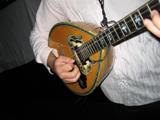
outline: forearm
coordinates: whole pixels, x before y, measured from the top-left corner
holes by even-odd
[[[57,58],[57,56],[53,53],[53,49],[48,56],[47,63],[48,66],[51,70],[51,72],[54,72],[54,68],[53,67],[55,62]]]

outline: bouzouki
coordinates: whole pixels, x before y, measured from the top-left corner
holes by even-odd
[[[78,95],[84,96],[89,94],[93,92],[97,86],[99,86],[103,81],[109,74],[111,71],[114,64],[114,46],[120,44],[120,43],[129,39],[145,31],[147,31],[146,30],[143,24],[143,19],[146,18],[150,18],[151,10],[155,9],[159,11],[160,11],[160,4],[158,0],[150,0],[140,7],[122,19],[108,27],[108,28],[100,32],[94,25],[92,25],[84,23],[76,23],[62,22],[55,25],[52,28],[49,35],[49,44],[48,42],[49,47],[57,49],[59,54],[67,56],[72,58],[76,61],[75,63],[79,68],[81,72],[81,75],[77,82],[71,83],[65,83],[66,86],[74,93]]]

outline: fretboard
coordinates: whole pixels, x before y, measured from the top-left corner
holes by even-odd
[[[151,0],[149,1],[134,11],[119,21],[114,24],[104,31],[98,35],[94,37],[93,38],[93,39],[85,43],[81,46],[77,52],[81,56],[82,60],[81,58],[82,61],[86,59],[92,55],[93,54],[97,52],[110,45],[117,45],[117,44],[129,39],[129,38],[133,38],[131,37],[138,35],[137,33],[141,33],[141,31],[145,31],[145,28],[143,24],[143,19],[148,18],[150,18],[151,10],[155,9],[159,11],[160,11],[160,5],[159,0]],[[80,52],[82,49],[83,53]],[[85,52],[84,50],[85,48]]]
[[[135,35],[139,35],[137,34],[142,32],[140,31],[145,29],[145,28],[143,24],[143,19],[148,18],[150,19],[151,12],[153,9],[160,10],[160,5],[159,0],[150,0],[150,1],[146,3],[142,6],[137,9],[133,12],[128,15],[119,21],[108,29],[98,36],[97,37],[101,39],[107,39],[105,38],[106,36],[108,41],[113,45],[117,44],[122,42],[128,38],[130,38],[136,34],[134,33],[138,33]]]

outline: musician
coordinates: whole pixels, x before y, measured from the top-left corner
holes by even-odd
[[[143,116],[154,117],[159,117],[159,115],[155,112],[160,110],[160,103],[158,102],[160,99],[160,50],[159,51],[160,43],[158,37],[160,37],[160,17],[158,11],[154,10],[151,13],[151,19],[146,19],[142,20],[148,31],[145,32],[133,37],[126,41],[119,44],[114,47],[114,54],[115,54],[113,67],[111,71],[104,81],[100,85],[102,91],[105,97],[111,101],[116,112],[115,116],[124,118],[131,117],[145,117]],[[35,26],[31,33],[30,40],[35,56],[37,62],[45,65],[45,66],[51,74],[55,74],[59,76],[64,83],[69,83],[76,82],[80,76],[80,71],[73,59],[59,54],[57,50],[48,46],[48,39],[49,33],[52,27],[57,23],[66,21],[73,22],[82,22],[94,24],[98,27],[103,27],[103,25],[107,28],[109,26],[102,24],[102,20],[111,21],[116,21],[120,20],[131,13],[142,5],[144,5],[147,0],[91,0],[42,0],[37,13]],[[157,0],[152,0],[156,5],[159,4]],[[148,10],[152,10],[147,3],[145,8],[149,7]],[[135,24],[139,23],[135,19]],[[123,28],[127,31],[129,29]],[[155,115],[152,116],[151,113]]]

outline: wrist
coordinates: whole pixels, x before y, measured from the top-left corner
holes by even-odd
[[[47,60],[47,64],[50,68],[52,71],[53,67],[53,66],[57,58],[54,54],[55,53],[50,52],[50,53]]]

